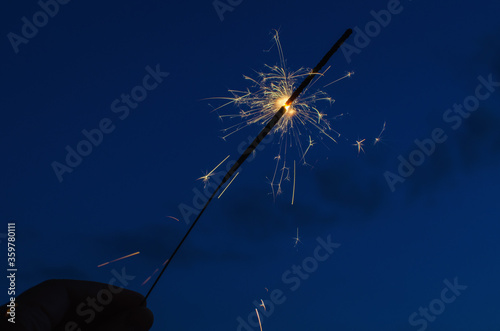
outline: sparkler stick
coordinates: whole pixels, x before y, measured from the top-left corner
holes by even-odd
[[[323,57],[320,61],[298,87],[294,91],[288,100],[275,114],[250,145],[242,154],[236,162],[226,174],[221,182],[212,194],[172,254],[146,295],[143,302],[146,301],[149,296],[168,266],[196,224],[218,191],[232,176],[261,142],[269,133],[279,121],[291,105],[311,82],[326,64],[333,55],[348,38],[352,33],[352,29],[347,29],[341,37]]]

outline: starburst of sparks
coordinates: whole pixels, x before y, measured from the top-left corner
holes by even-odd
[[[249,126],[256,125],[265,125],[276,113],[284,105],[286,110],[284,115],[274,127],[272,133],[279,136],[279,151],[275,158],[276,164],[273,175],[269,180],[273,197],[282,194],[282,181],[290,181],[290,163],[287,159],[287,151],[294,146],[298,149],[299,157],[297,158],[303,165],[307,164],[305,157],[309,150],[315,143],[311,136],[318,136],[322,139],[327,138],[335,142],[340,135],[331,125],[319,104],[330,106],[336,101],[321,89],[312,90],[312,86],[329,68],[325,72],[316,74],[316,78],[292,104],[286,104],[296,87],[298,82],[311,73],[311,69],[303,68],[293,71],[287,68],[278,32],[276,30],[273,37],[279,56],[279,65],[270,66],[265,64],[265,71],[257,73],[257,78],[243,76],[252,86],[244,90],[228,90],[232,96],[228,97],[209,98],[226,100],[227,102],[214,109],[222,120],[227,119],[239,119],[239,122],[222,130],[224,140],[235,133]],[[238,108],[238,112],[234,114],[222,113],[221,109],[230,105]],[[349,71],[346,75],[326,85],[327,86],[346,78],[351,77],[354,73]],[[292,192],[292,205],[295,195],[295,190]],[[294,180],[297,173],[294,165]],[[209,176],[202,179],[208,180]]]

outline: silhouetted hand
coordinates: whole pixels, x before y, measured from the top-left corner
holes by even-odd
[[[107,284],[95,282],[74,280],[49,280],[29,289],[16,298],[15,317],[16,324],[8,322],[9,314],[5,315],[5,304],[3,308],[0,326],[0,330],[45,331],[84,331],[88,330],[97,331],[146,331],[150,329],[153,323],[153,313],[147,308],[145,303],[141,305],[144,298],[141,294],[133,291]]]

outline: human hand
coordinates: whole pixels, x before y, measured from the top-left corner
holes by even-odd
[[[150,329],[154,320],[152,312],[147,308],[142,295],[136,292],[108,284],[88,281],[72,280],[48,280],[24,292],[16,298],[15,317],[15,324],[8,321],[9,314],[1,315],[0,330],[45,331],[146,331]]]

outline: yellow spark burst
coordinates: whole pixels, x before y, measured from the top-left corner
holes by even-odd
[[[131,257],[136,255],[140,254],[140,252],[137,252],[130,254],[116,259],[108,262],[106,262],[97,266],[98,268],[115,262]]]
[[[281,107],[285,106],[286,111],[284,115],[274,127],[272,132],[279,137],[279,151],[276,157],[276,166],[272,177],[269,181],[273,197],[282,194],[282,181],[290,181],[290,170],[286,156],[289,148],[296,147],[299,153],[299,161],[307,165],[305,158],[307,153],[314,144],[312,136],[325,137],[335,142],[334,135],[341,136],[338,132],[333,129],[327,118],[327,114],[322,112],[317,104],[321,103],[326,106],[330,106],[336,101],[321,89],[311,90],[314,83],[325,74],[320,72],[315,79],[292,104],[286,104],[300,80],[311,73],[311,69],[303,68],[294,71],[287,69],[278,32],[275,31],[273,38],[278,51],[280,64],[272,66],[265,65],[265,71],[257,73],[257,77],[242,76],[252,85],[245,90],[228,90],[232,96],[228,97],[209,98],[228,101],[213,110],[218,112],[221,119],[240,119],[238,123],[223,129],[223,140],[243,129],[252,125],[265,125]],[[220,113],[221,109],[230,105],[237,107],[239,111],[235,114]],[[327,85],[332,84],[353,75],[353,71],[349,73]]]

